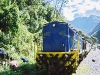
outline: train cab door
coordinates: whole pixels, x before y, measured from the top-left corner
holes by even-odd
[[[51,35],[51,25],[45,25],[47,26],[43,26],[43,32],[42,30],[43,36],[43,51],[46,52],[51,52],[51,42],[52,44]]]

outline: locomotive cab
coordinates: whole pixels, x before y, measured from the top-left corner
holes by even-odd
[[[78,42],[77,44],[78,40],[78,35],[76,31],[74,30],[76,29],[71,29],[68,24],[69,23],[57,22],[54,22],[50,23],[43,27],[43,52],[71,52],[69,51],[73,50],[77,49]]]
[[[60,75],[67,74],[71,73],[76,70],[78,64],[79,58],[80,42],[78,32],[74,29],[71,28],[68,24],[68,23],[54,21],[54,22],[49,23],[44,26],[43,27],[42,34],[43,32],[43,52],[37,52],[36,55],[36,62],[38,67],[39,65],[40,69],[43,65],[44,66],[46,67],[48,71],[48,75],[53,75],[54,72],[54,75]],[[52,71],[52,66],[54,67],[53,73],[52,73],[51,69]]]

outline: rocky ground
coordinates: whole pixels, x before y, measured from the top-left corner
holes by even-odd
[[[100,75],[100,50],[98,49],[92,49],[85,59],[84,59],[78,67],[76,72],[77,73],[72,75]]]

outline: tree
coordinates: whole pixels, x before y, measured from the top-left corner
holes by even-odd
[[[37,45],[36,46],[41,43],[36,42],[39,40],[42,40],[42,29],[43,25],[49,22],[57,20],[55,21],[66,21],[64,17],[60,12],[55,12],[55,8],[52,6],[45,3],[44,0],[0,0],[0,30],[1,28],[0,35],[0,44],[1,44],[0,46],[6,48],[4,49],[10,50],[14,49],[17,53],[17,51],[22,52],[20,51],[26,52],[22,50],[27,50],[26,53],[28,50],[28,54],[30,50],[36,50],[36,47],[33,46]],[[58,15],[58,18],[55,16]],[[40,41],[39,41],[39,42],[43,43]],[[35,52],[37,51],[32,51]]]
[[[54,10],[56,14],[57,12],[56,16],[56,20],[61,13],[62,13],[63,7],[66,7],[66,5],[68,1],[69,0],[45,0],[45,3],[48,4],[53,5],[54,6]]]

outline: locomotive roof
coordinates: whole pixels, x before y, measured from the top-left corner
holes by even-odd
[[[43,26],[46,26],[51,23],[52,24],[53,23],[57,23],[69,25],[67,26],[75,33],[79,35],[79,34],[78,30],[73,27],[72,25],[65,22],[54,21],[49,23],[48,23]]]
[[[79,36],[79,34],[78,30],[74,28],[71,24],[68,24],[70,29],[74,32],[78,34]]]

